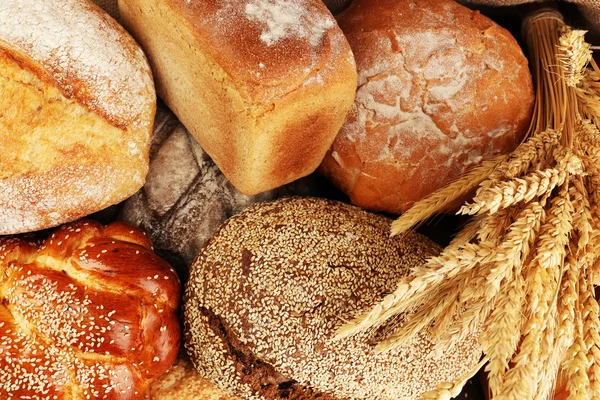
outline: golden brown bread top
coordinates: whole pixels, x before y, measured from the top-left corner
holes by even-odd
[[[49,238],[40,243],[14,238],[0,238],[0,398],[77,399],[95,398],[116,399],[140,399],[150,381],[165,372],[175,360],[179,348],[180,332],[177,310],[181,289],[177,276],[169,265],[152,252],[150,242],[142,232],[123,223],[115,223],[105,227],[95,222],[81,221],[57,229]]]
[[[403,212],[416,201],[457,178],[468,169],[499,154],[512,151],[521,140],[528,127],[534,100],[531,76],[527,61],[515,39],[508,32],[486,17],[451,0],[372,1],[356,0],[336,18],[354,51],[359,77],[355,103],[323,164],[321,170],[349,195],[354,204],[373,210],[397,213]]]
[[[129,35],[110,18],[86,0],[50,1],[9,1],[0,8],[0,139],[0,234],[12,234],[43,229],[77,219],[121,201],[135,193],[143,184],[148,167],[148,154],[156,100],[149,67],[141,50]]]
[[[89,0],[4,0],[0,12],[0,48],[29,60],[29,64],[38,66],[37,72],[41,79],[60,88],[65,97],[76,100],[122,129],[129,128],[142,129],[150,124],[148,116],[153,114],[153,106],[147,100],[155,96],[151,73],[143,52],[130,35],[114,20]]]
[[[389,238],[390,220],[342,203],[316,198],[289,198],[255,205],[230,218],[207,243],[193,265],[184,298],[185,345],[193,363],[202,374],[224,389],[244,399],[267,399],[288,397],[302,399],[416,399],[419,393],[433,389],[437,383],[456,379],[475,366],[481,353],[476,337],[470,337],[457,348],[449,349],[439,360],[432,357],[433,344],[425,331],[407,344],[383,354],[375,353],[370,336],[365,334],[337,341],[333,340],[337,328],[349,317],[362,310],[370,309],[386,293],[393,291],[399,279],[439,251],[439,247],[421,235],[411,233],[402,238]]]
[[[163,0],[173,12],[181,15],[192,28],[201,47],[221,68],[245,98],[258,103],[268,103],[310,83],[309,78],[318,83],[318,72],[326,73],[334,68],[327,62],[345,57],[353,66],[354,61],[343,34],[326,6],[320,0],[285,0],[276,2],[268,0],[248,0],[238,1],[216,0]]]

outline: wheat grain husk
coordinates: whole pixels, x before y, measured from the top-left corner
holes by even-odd
[[[398,283],[397,290],[369,311],[353,319],[341,328],[339,335],[345,336],[377,327],[394,316],[409,310],[413,313],[401,328],[378,345],[379,351],[392,348],[408,340],[422,329],[428,328],[437,342],[436,349],[451,347],[474,332],[483,331],[481,342],[494,400],[546,400],[554,393],[558,373],[568,380],[569,399],[600,399],[600,308],[593,294],[594,283],[600,280],[600,101],[600,69],[591,57],[591,46],[585,42],[585,32],[571,29],[556,10],[541,10],[525,20],[523,31],[527,42],[537,98],[528,135],[512,154],[483,164],[453,184],[418,203],[392,225],[392,234],[403,233],[476,187],[475,197],[458,212],[475,216],[440,255],[413,269],[410,276]],[[461,380],[442,384],[435,390],[424,395],[425,399],[448,399],[460,392]]]

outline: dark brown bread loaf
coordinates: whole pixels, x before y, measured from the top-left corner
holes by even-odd
[[[157,252],[173,265],[184,280],[187,276],[187,270],[202,246],[225,220],[253,203],[272,199],[285,195],[314,195],[315,189],[309,177],[278,189],[252,196],[244,195],[234,188],[195,140],[171,112],[159,106],[155,123],[150,155],[150,169],[144,187],[125,203],[121,217],[125,221],[141,228],[149,233]]]
[[[245,399],[310,399],[331,400],[373,399],[384,400],[417,399],[419,394],[432,389],[439,382],[450,381],[463,375],[477,363],[481,353],[476,338],[470,337],[457,348],[448,351],[438,359],[429,357],[433,345],[426,334],[420,334],[409,345],[378,355],[370,345],[370,338],[364,335],[338,341],[332,341],[336,329],[346,317],[379,301],[384,294],[393,290],[398,280],[428,257],[439,253],[439,247],[421,235],[409,234],[402,239],[389,237],[390,220],[341,203],[317,198],[289,198],[255,205],[228,220],[206,244],[193,266],[184,297],[184,321],[186,349],[198,371],[232,395]]]

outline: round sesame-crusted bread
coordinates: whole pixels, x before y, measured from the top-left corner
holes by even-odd
[[[74,400],[91,399],[124,400],[140,399],[150,382],[165,372],[176,359],[180,341],[180,326],[177,312],[181,294],[181,286],[175,273],[170,266],[151,251],[151,243],[142,232],[123,223],[115,223],[105,227],[95,222],[80,221],[60,228],[41,244],[17,238],[0,238],[0,399],[46,399]]]
[[[414,399],[440,382],[456,379],[475,366],[481,354],[477,339],[473,336],[438,359],[429,356],[434,346],[425,333],[419,335],[409,344],[383,354],[377,354],[371,344],[373,338],[365,334],[337,341],[333,337],[343,318],[374,305],[385,293],[393,291],[399,279],[427,258],[439,253],[439,247],[423,236],[412,233],[401,238],[389,238],[390,220],[342,203],[317,198],[290,198],[255,205],[228,220],[206,244],[192,267],[184,298],[185,347],[197,370],[232,395],[245,399],[373,399],[384,400]]]

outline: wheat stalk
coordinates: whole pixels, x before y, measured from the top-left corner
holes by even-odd
[[[421,221],[428,218],[437,212],[441,211],[457,200],[462,198],[478,186],[482,181],[486,180],[498,164],[506,158],[506,156],[499,156],[491,160],[485,161],[479,166],[475,168],[460,179],[454,182],[442,190],[434,193],[417,203],[412,207],[398,219],[392,223],[391,232],[393,236],[406,232],[416,224]]]
[[[561,353],[557,346],[557,306],[556,302],[552,302],[546,318],[546,325],[542,333],[540,348],[545,349],[540,356],[537,366],[538,371],[534,400],[546,400],[552,397],[559,371]]]
[[[583,173],[583,164],[580,158],[571,153],[567,153],[561,158],[558,164],[557,168],[549,168],[545,170],[533,172],[522,178],[515,178],[509,181],[498,182],[478,192],[471,203],[460,208],[459,214],[471,215],[485,213],[495,214],[499,209],[509,207],[521,202],[528,202],[535,198],[549,193],[556,187],[562,185],[569,174],[579,175]]]
[[[438,356],[465,338],[480,335],[494,400],[547,400],[553,391],[559,370],[568,380],[569,398],[600,398],[600,320],[598,303],[593,297],[593,282],[600,279],[600,75],[600,69],[593,59],[582,32],[569,29],[557,11],[542,11],[527,19],[524,26],[535,84],[536,100],[531,124],[526,138],[510,156],[487,162],[455,184],[432,195],[394,222],[392,234],[402,233],[477,187],[473,200],[458,212],[475,216],[440,255],[413,269],[409,276],[400,281],[395,291],[370,310],[345,325],[338,333],[342,337],[377,327],[396,315],[410,311],[401,329],[392,333],[378,349],[391,348],[427,330],[435,340],[432,356]],[[441,383],[434,391],[423,394],[424,399],[449,398],[459,392],[464,382],[460,380],[453,383]]]
[[[584,340],[584,304],[586,293],[586,285],[583,279],[579,282],[578,296],[575,303],[575,339],[567,354],[569,362],[565,367],[565,372],[567,376],[567,389],[569,392],[569,399],[589,399],[590,380],[587,372],[590,364],[587,355],[587,346]],[[580,277],[585,276],[585,267],[580,275]]]
[[[552,129],[548,129],[542,132],[535,132],[527,141],[523,142],[515,152],[508,158],[506,171],[503,177],[510,178],[514,178],[526,173],[531,166],[536,166],[540,161],[545,159],[546,157],[559,142],[561,137],[561,132]]]
[[[477,365],[461,377],[455,380],[455,382],[443,382],[438,384],[434,390],[423,394],[421,398],[424,400],[449,400],[459,395],[463,387],[485,364],[489,359],[484,357]]]
[[[514,271],[514,277],[508,285],[505,291],[501,293],[496,303],[496,307],[491,313],[482,337],[483,348],[485,353],[491,359],[486,368],[492,390],[502,387],[505,379],[506,372],[509,367],[509,362],[517,348],[521,335],[521,321],[522,315],[521,310],[525,296],[523,276],[522,278],[520,268]],[[493,395],[496,396],[498,392],[493,391]]]
[[[561,66],[565,72],[565,81],[568,86],[575,87],[581,82],[585,68],[592,58],[592,54],[591,45],[585,42],[584,37],[587,31],[579,30],[574,30],[569,27],[565,26],[559,39],[559,43],[557,55],[557,59]]]
[[[337,333],[336,338],[342,338],[350,336],[366,329],[380,325],[393,316],[407,310],[421,299],[429,295],[431,289],[462,272],[473,268],[479,263],[491,258],[495,251],[495,245],[491,243],[481,243],[479,244],[469,244],[457,250],[447,249],[441,254],[428,260],[425,265],[413,269],[411,275],[401,281],[394,292],[388,295],[370,311],[358,317],[341,327]]]
[[[583,296],[582,302],[583,308],[583,317],[584,323],[583,327],[584,341],[586,348],[586,352],[588,363],[587,375],[589,379],[589,389],[593,398],[600,398],[600,323],[599,314],[600,310],[597,300],[594,298],[593,285],[588,276],[583,276],[581,281]]]

